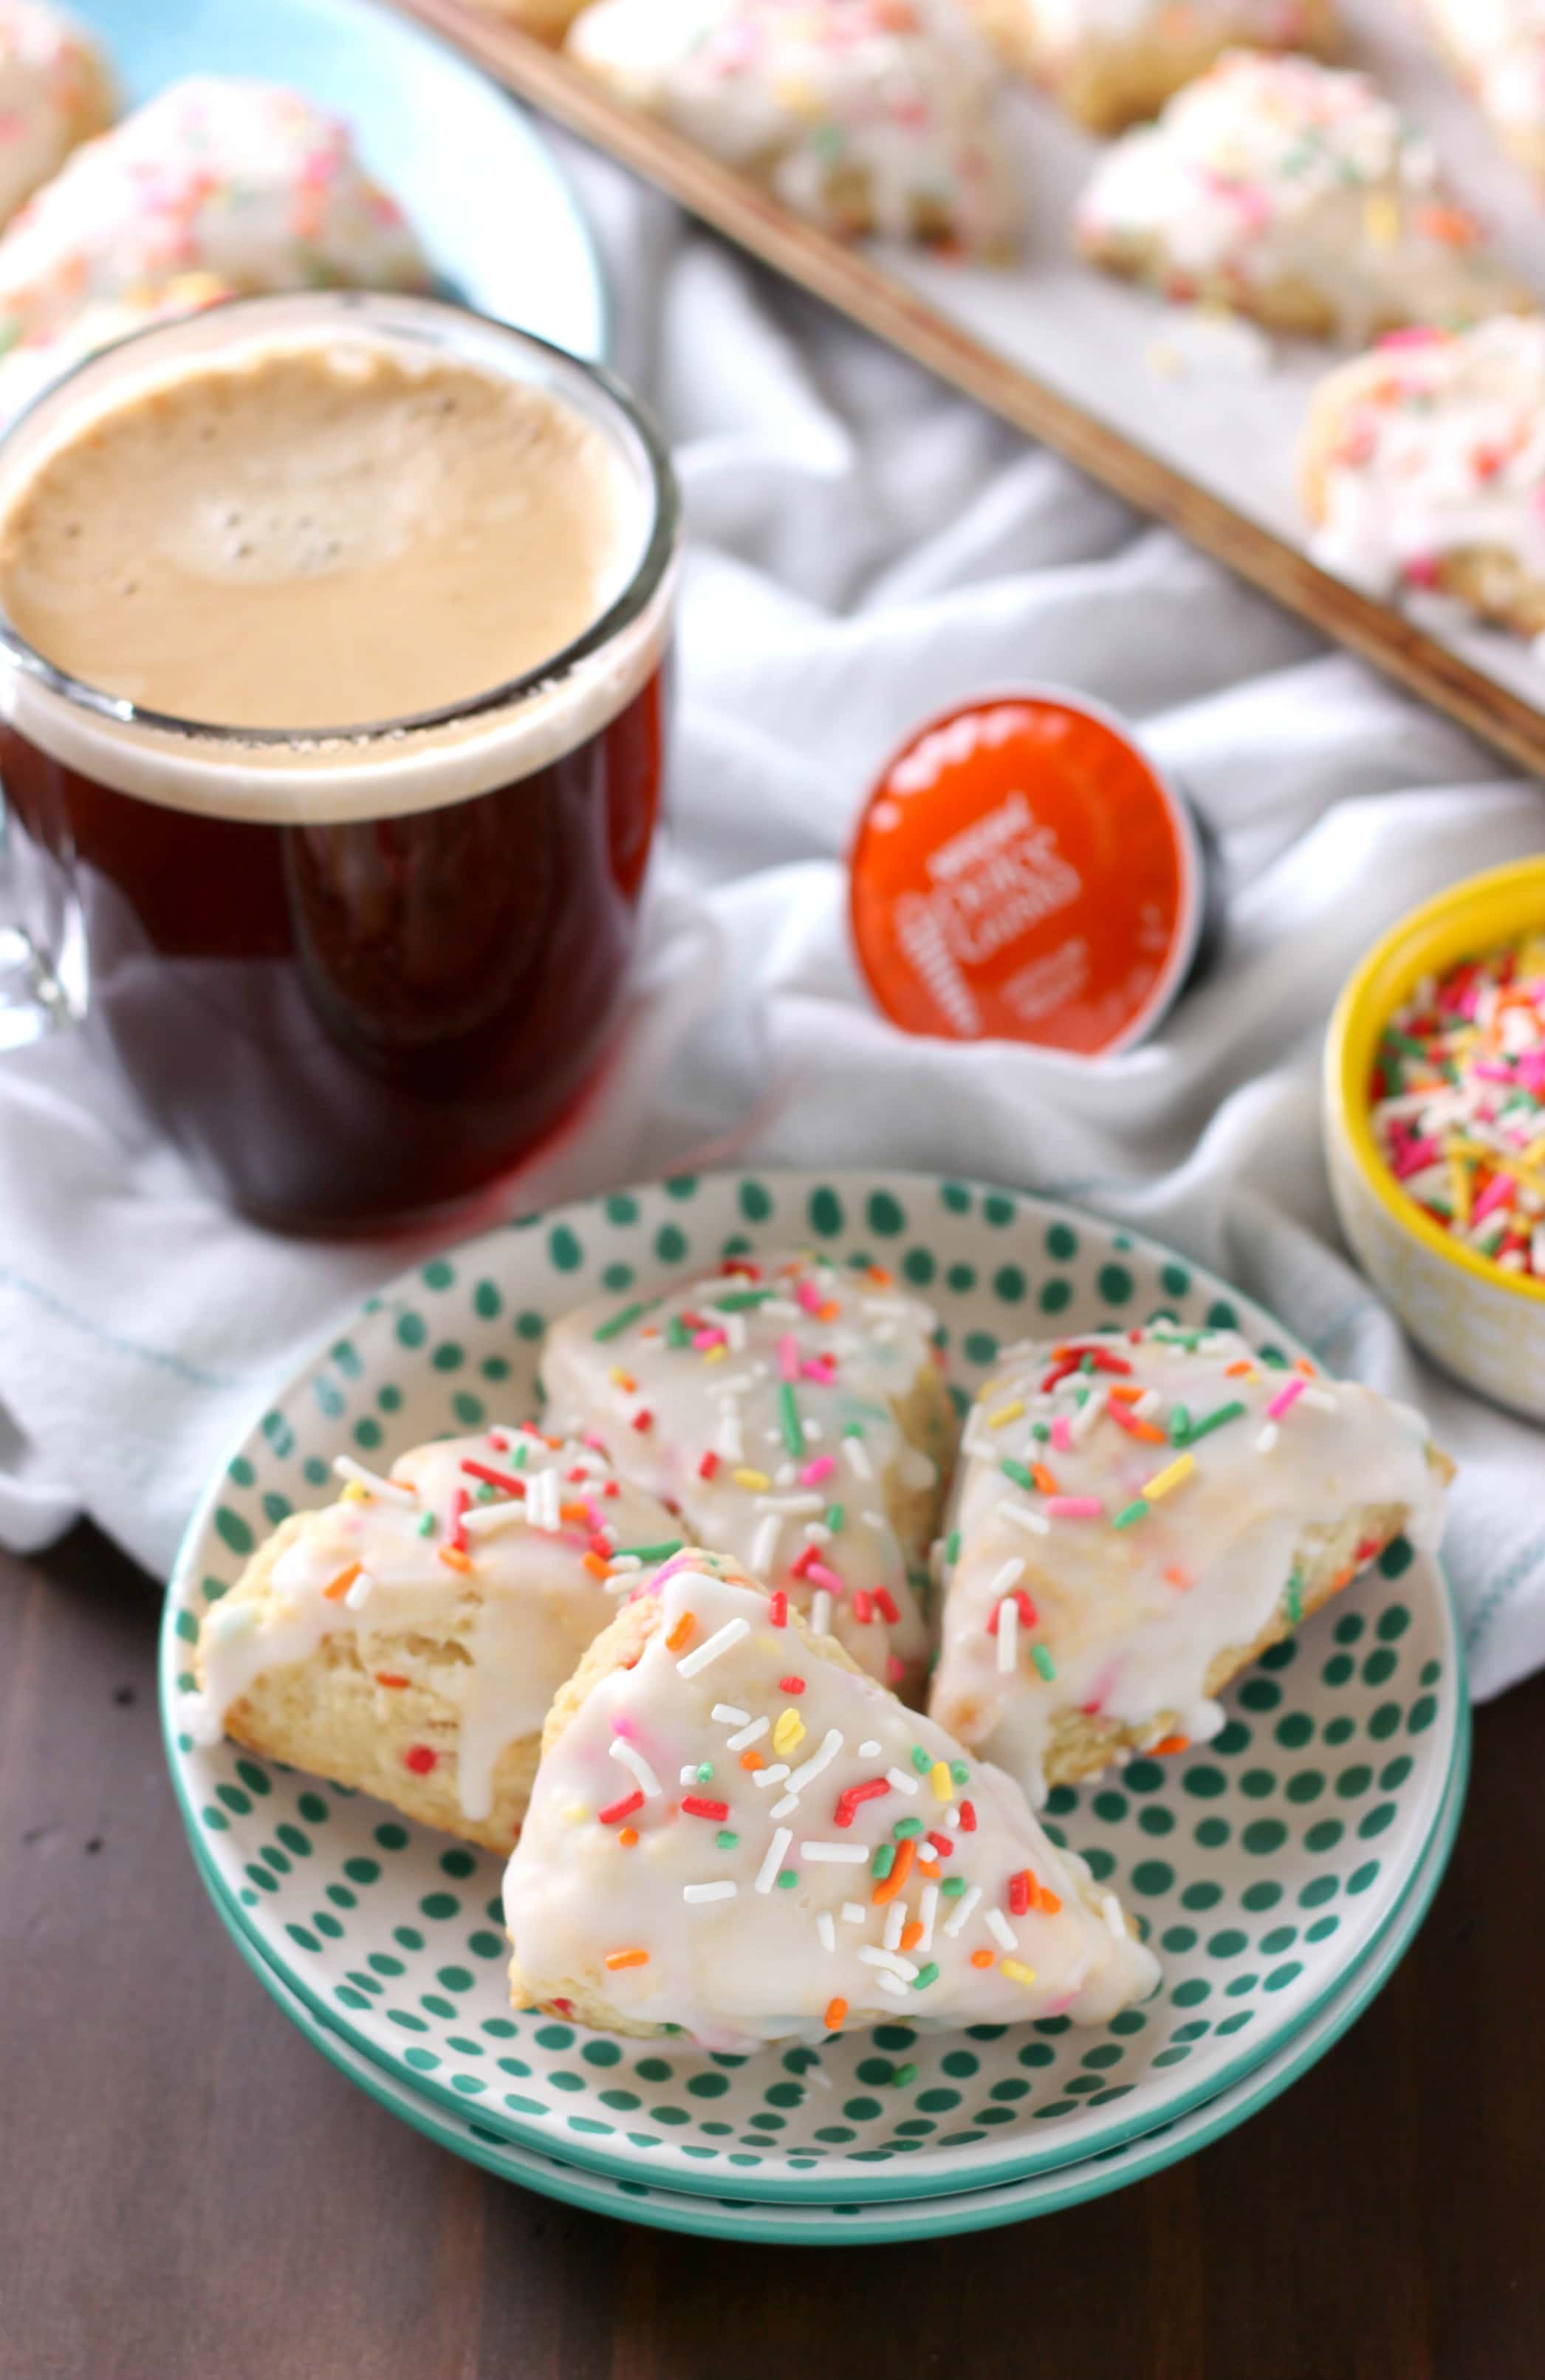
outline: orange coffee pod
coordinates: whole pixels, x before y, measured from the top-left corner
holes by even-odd
[[[942,715],[914,733],[885,767],[862,816],[850,859],[851,920],[858,955],[875,1000],[894,1023],[912,1033],[964,1039],[1008,1038],[1090,1057],[1117,1051],[1139,1040],[1168,1010],[1199,958],[1209,905],[1209,856],[1191,809],[1144,757],[1118,718],[1083,698],[1045,689],[978,699]]]

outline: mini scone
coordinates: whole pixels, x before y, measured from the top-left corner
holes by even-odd
[[[686,138],[764,183],[780,200],[841,236],[876,235],[952,244],[986,255],[1007,253],[1014,244],[1014,212],[998,128],[992,60],[955,0],[601,0],[579,15],[567,36],[567,54],[630,104],[661,117]]]
[[[208,76],[175,83],[104,135],[77,150],[57,176],[38,191],[0,238],[0,321],[14,337],[30,337],[90,306],[115,303],[182,274],[204,272],[242,293],[338,285],[413,289],[428,285],[426,262],[395,202],[363,172],[346,127],[289,90],[239,79]]]
[[[900,2018],[931,2028],[1053,2018],[1099,2023],[1154,1986],[1158,1965],[1080,1859],[1053,1848],[1011,1779],[962,1754],[940,1727],[908,1710],[785,1605],[747,1582],[727,1559],[687,1550],[664,1565],[591,1647],[551,1712],[526,1827],[504,1880],[513,1998],[603,2031],[640,2036],[675,2026],[710,2050],[738,2051]]]
[[[897,1293],[888,1275],[855,1273],[819,1257],[774,1257],[735,1264],[654,1301],[593,1303],[568,1315],[549,1332],[540,1367],[554,1426],[590,1432],[606,1448],[621,1474],[680,1513],[687,1539],[732,1555],[768,1587],[782,1587],[871,1673],[908,1694],[918,1690],[927,1656],[928,1558],[956,1433],[954,1415],[931,1340],[935,1317],[921,1301]]]
[[[67,15],[37,0],[0,0],[0,217],[2,224],[56,171],[76,145],[106,129],[116,112],[111,73],[94,41]]]
[[[1437,1541],[1450,1467],[1417,1415],[1363,1386],[1261,1361],[1235,1331],[1154,1328],[1011,1351],[971,1414],[943,1556],[947,1586],[930,1713],[969,1747],[1010,1770],[1038,1803],[1049,1786],[1091,1774],[1129,1750],[1206,1740],[1224,1724],[1217,1696],[1233,1675],[1337,1591],[1399,1534],[1426,1548]]]
[[[1483,618],[1529,638],[1545,633],[1545,324],[1536,318],[1499,317],[1461,334],[1427,329],[1400,333],[1330,374],[1312,399],[1302,455],[1301,488],[1315,560],[1370,593],[1389,594],[1403,587],[1435,589],[1462,602]]]
[[[255,1554],[237,1585],[205,1614],[197,1650],[198,1692],[185,1705],[185,1722],[199,1742],[225,1734],[256,1751],[373,1794],[426,1824],[505,1852],[519,1831],[551,1699],[644,1569],[677,1544],[680,1531],[652,1498],[619,1482],[600,1452],[523,1425],[432,1443],[399,1457],[387,1478],[341,1457],[342,1498],[324,1510],[291,1515]]]
[[[1156,115],[1165,102],[1235,46],[1333,56],[1339,44],[1332,0],[968,0],[968,5],[1010,67],[1050,91],[1068,114],[1095,132],[1111,133]]]
[[[1506,151],[1534,177],[1545,181],[1545,0],[1424,0],[1425,11],[1439,43],[1458,78],[1469,88]]]
[[[1433,150],[1360,73],[1327,67],[1310,59],[1237,50],[1171,101],[1156,124],[1129,131],[1106,154],[1078,203],[1075,244],[1088,261],[1148,283],[1172,300],[1232,309],[1283,331],[1363,342],[1379,332],[1408,322],[1478,320],[1502,310],[1528,310],[1534,301],[1487,255],[1479,225],[1446,192]]]

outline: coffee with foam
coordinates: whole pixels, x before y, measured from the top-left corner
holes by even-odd
[[[546,390],[440,356],[410,358],[378,346],[339,341],[274,346],[183,371],[93,414],[43,456],[0,520],[0,601],[21,637],[67,675],[150,710],[214,725],[279,729],[349,728],[443,709],[519,677],[564,650],[602,613],[625,581],[638,547],[638,510],[602,431]]]

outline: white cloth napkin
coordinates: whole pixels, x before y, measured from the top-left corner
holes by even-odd
[[[1084,1203],[1175,1243],[1279,1311],[1325,1361],[1421,1404],[1461,1466],[1448,1543],[1478,1695],[1494,1693],[1545,1658],[1545,1438],[1451,1386],[1420,1362],[1346,1258],[1329,1206],[1318,1127],[1316,1058],[1335,990],[1381,927],[1452,878],[1541,846],[1542,797],[1469,741],[1063,465],[687,225],[670,206],[578,150],[567,152],[609,251],[620,370],[655,403],[675,443],[693,538],[684,601],[673,834],[650,900],[645,963],[608,1099],[519,1185],[521,1208],[728,1155],[763,1164],[892,1164],[971,1173]],[[1123,710],[1212,822],[1227,866],[1228,932],[1222,961],[1147,1048],[1087,1070],[1010,1045],[961,1046],[903,1037],[880,1017],[857,977],[845,929],[845,848],[876,766],[907,728],[957,698],[1029,679],[1082,689]],[[164,1571],[206,1472],[304,1347],[417,1248],[297,1245],[267,1236],[214,1207],[69,1038],[0,1061],[0,1536],[36,1547],[85,1511],[153,1571]]]

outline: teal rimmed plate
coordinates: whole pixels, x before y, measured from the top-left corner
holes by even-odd
[[[1398,1908],[1429,1845],[1458,1756],[1464,1687],[1448,1599],[1438,1568],[1403,1546],[1230,1689],[1228,1728],[1209,1746],[1165,1763],[1145,1760],[1051,1801],[1049,1822],[1121,1891],[1161,1953],[1165,1975],[1155,1999],[1092,2031],[1052,2022],[940,2036],[902,2025],[748,2059],[705,2055],[676,2041],[614,2042],[505,2006],[498,1861],[412,1827],[378,1805],[225,1746],[198,1750],[177,1730],[176,1704],[200,1611],[232,1585],[256,1542],[293,1507],[325,1499],[332,1454],[346,1448],[376,1461],[430,1436],[526,1410],[543,1324],[584,1296],[628,1292],[735,1252],[812,1240],[845,1258],[883,1261],[935,1301],[951,1383],[969,1395],[1009,1337],[1170,1317],[1237,1325],[1255,1344],[1301,1353],[1291,1334],[1202,1269],[1108,1224],[1020,1195],[912,1175],[766,1175],[681,1179],[569,1207],[462,1244],[387,1288],[310,1360],[246,1434],[192,1522],[168,1599],[162,1676],[172,1776],[216,1899],[312,2011],[413,2093],[517,2143],[627,2180],[662,2179],[676,2191],[824,2204],[982,2190],[1106,2152],[1215,2096],[1286,2047],[1344,1986]]]
[[[357,2051],[297,1996],[222,1908],[222,1918],[243,1957],[293,2022],[332,2063],[382,2106],[444,2147],[524,2188],[623,2220],[690,2234],[790,2245],[858,2244],[941,2237],[1028,2220],[1125,2187],[1209,2146],[1274,2099],[1326,2054],[1388,1981],[1421,1925],[1444,1873],[1463,1805],[1468,1751],[1468,1713],[1462,1715],[1458,1762],[1430,1847],[1381,1939],[1358,1970],[1295,2039],[1240,2082],[1162,2130],[1039,2178],[936,2198],[802,2205],[755,2204],[690,2196],[638,2181],[613,2180],[502,2141],[467,2111],[448,2113],[396,2082]]]

